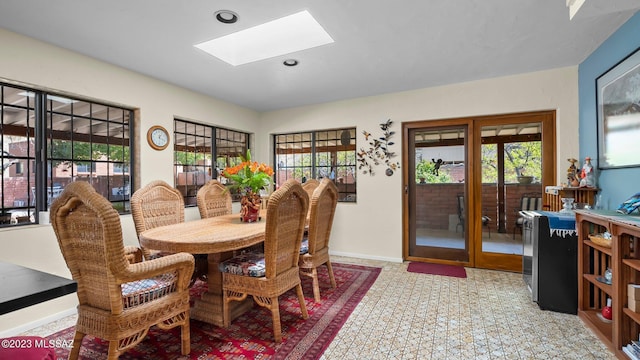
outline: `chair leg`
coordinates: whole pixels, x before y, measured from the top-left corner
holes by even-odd
[[[229,327],[230,323],[230,317],[229,310],[230,312],[229,305],[229,301],[227,293],[227,291],[223,289],[223,297],[222,301],[223,305],[223,327],[225,328]]]
[[[517,232],[517,231],[521,231],[522,228],[521,225],[516,225],[515,227],[514,225],[513,232],[513,238],[515,241],[515,236]]]
[[[190,352],[190,319],[188,313],[182,326],[181,327],[181,341],[182,339],[181,347],[181,351],[182,355],[188,355]]]
[[[301,284],[296,285],[296,290],[299,302],[302,315],[303,319],[308,319],[308,314],[306,306],[306,304]]]
[[[84,339],[85,334],[78,331],[76,331],[74,336],[73,345],[71,352],[69,354],[68,359],[71,360],[76,360],[79,358],[79,354],[82,343],[83,337]]]
[[[278,297],[272,297],[271,300],[271,304],[269,308],[271,311],[272,315],[273,329],[275,342],[278,343],[282,340],[281,328]]]
[[[314,300],[317,302],[321,302],[320,294],[318,276],[317,268],[315,267],[311,269],[311,275],[313,287]]]
[[[113,340],[109,342],[109,343],[107,359],[110,360],[118,360],[120,354],[118,349],[119,347],[119,341],[115,340]]]
[[[326,264],[328,271],[332,288],[336,288],[337,287],[334,275],[330,261],[327,261]]]

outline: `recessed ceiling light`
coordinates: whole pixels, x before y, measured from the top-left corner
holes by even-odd
[[[214,13],[215,16],[218,21],[227,24],[231,24],[237,22],[238,18],[238,16],[235,12],[227,10],[219,10]]]
[[[298,65],[299,62],[297,60],[293,59],[286,59],[288,60],[284,60],[283,63],[286,66],[290,66],[290,67]]]
[[[194,45],[196,47],[234,66],[279,56],[335,42],[331,37],[313,17],[307,10],[297,13],[250,28],[215,39]]]

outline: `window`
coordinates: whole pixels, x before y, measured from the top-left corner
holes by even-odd
[[[116,174],[122,174],[127,173],[129,172],[128,168],[128,164],[114,164],[113,169],[113,173]]]
[[[15,163],[15,175],[23,175],[24,171],[23,168],[23,164],[22,162],[19,162]]]
[[[302,182],[312,178],[320,179],[326,177],[335,181],[339,192],[339,201],[346,202],[356,202],[356,159],[355,128],[327,130],[274,135],[276,187],[280,186],[287,180],[292,178]]]
[[[174,163],[175,187],[183,194],[185,206],[195,206],[197,192],[201,186],[211,179],[216,179],[222,183],[226,183],[226,179],[221,176],[221,172],[227,167],[241,163],[241,157],[245,155],[249,146],[249,134],[232,130],[175,119],[174,124]],[[239,200],[238,196],[232,193],[233,201]],[[212,161],[215,157],[215,167]]]
[[[53,200],[61,194],[66,184],[75,181],[86,181],[91,183],[98,192],[111,201],[114,207],[121,213],[129,212],[129,185],[131,181],[130,166],[131,162],[130,147],[132,110],[104,104],[51,94],[34,89],[22,88],[0,83],[0,132],[2,136],[2,158],[3,170],[0,178],[2,185],[0,217],[0,226],[37,222],[37,212],[48,210]],[[118,173],[113,168],[128,169]],[[114,195],[119,188],[122,195]]]

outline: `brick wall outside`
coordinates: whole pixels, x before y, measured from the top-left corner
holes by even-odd
[[[457,194],[464,192],[464,184],[416,184],[416,225],[421,228],[440,229],[449,229],[449,215],[458,213],[457,202]],[[535,192],[542,194],[541,184],[506,184],[505,189],[505,212],[503,216],[506,232],[512,233],[520,205],[521,194]],[[493,231],[497,231],[497,227],[499,216],[497,202],[497,188],[495,184],[483,184],[482,191],[482,204],[483,214],[491,218],[489,225]]]

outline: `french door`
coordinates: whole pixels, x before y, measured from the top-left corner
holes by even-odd
[[[474,147],[470,135],[473,134],[473,123],[465,120],[445,120],[403,124],[405,150],[405,204],[406,232],[410,240],[405,244],[405,258],[411,260],[425,260],[433,262],[470,264],[471,259],[472,235],[470,229],[473,225],[473,211],[467,205],[471,190],[468,185],[470,169],[467,165],[470,161],[470,149]]]
[[[404,235],[403,255],[406,260],[448,263],[476,267],[514,271],[522,271],[522,245],[521,230],[516,224],[521,196],[543,196],[544,186],[555,183],[555,111],[542,112],[487,116],[483,117],[403,123],[403,179],[405,186],[403,213]]]

